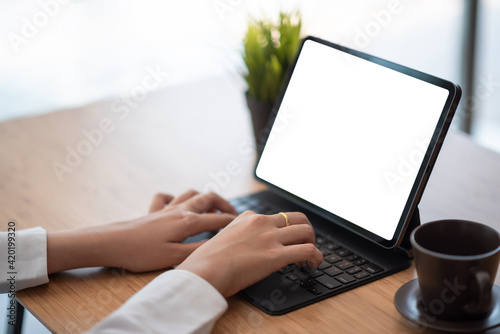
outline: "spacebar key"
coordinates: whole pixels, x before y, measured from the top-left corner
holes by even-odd
[[[333,289],[343,285],[342,284],[333,278],[330,277],[325,275],[326,276],[321,276],[316,278],[316,281],[321,284],[328,288],[329,289]]]

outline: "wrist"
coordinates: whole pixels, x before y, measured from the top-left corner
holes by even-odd
[[[203,263],[197,262],[190,263],[190,261],[185,261],[178,266],[175,270],[183,270],[188,271],[195,274],[203,279],[215,288],[221,295],[225,297],[229,297],[228,290],[229,292],[228,286],[227,279],[232,276],[223,272],[223,266],[218,266],[209,264],[209,261]]]
[[[108,252],[105,248],[106,244],[105,237],[105,233],[100,233],[96,227],[85,228],[65,231],[51,232],[47,232],[47,270],[48,274],[66,270],[88,267],[104,266],[108,265]]]

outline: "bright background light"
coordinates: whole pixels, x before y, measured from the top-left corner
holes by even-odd
[[[300,9],[303,14],[304,34],[310,34],[342,44],[348,45],[455,82],[461,83],[461,42],[463,30],[463,1],[451,0],[432,1],[394,0],[333,1],[329,0],[287,1],[239,0],[147,1],[73,1],[54,7],[55,0],[27,0],[22,2],[0,1],[0,120],[4,120],[84,105],[96,101],[110,99],[126,94],[144,75],[145,67],[157,64],[172,74],[158,89],[215,76],[231,76],[235,84],[244,87],[239,75],[242,65],[239,55],[242,39],[249,17],[276,17],[279,10]],[[480,1],[477,67],[477,79],[492,77],[497,84],[500,80],[498,30],[500,26],[500,2],[493,0]],[[478,140],[488,146],[500,150],[500,90],[498,86],[487,98],[476,101],[478,114],[473,133]],[[43,13],[42,3],[54,12],[46,23],[39,21],[39,30],[15,51],[8,37],[14,34],[21,36],[27,19],[31,23]],[[398,4],[399,12],[386,19],[382,13],[388,10],[392,3]]]

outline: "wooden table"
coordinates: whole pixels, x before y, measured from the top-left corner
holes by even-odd
[[[2,230],[6,230],[8,220],[15,220],[18,229],[41,225],[49,231],[129,219],[146,213],[150,200],[155,192],[162,191],[178,194],[189,188],[200,190],[216,190],[226,197],[238,196],[263,188],[251,178],[255,155],[249,148],[252,143],[250,120],[241,89],[227,78],[214,78],[209,80],[171,88],[149,95],[141,102],[114,100],[31,118],[0,123],[0,185]],[[403,284],[417,276],[413,267],[407,270],[283,316],[267,316],[236,296],[229,299],[229,309],[216,324],[214,333],[299,333],[314,331],[318,333],[402,333],[423,332],[399,315],[393,304],[394,293]],[[500,155],[480,147],[462,134],[453,131],[447,138],[420,206],[422,222],[443,218],[458,218],[476,220],[500,229]],[[88,268],[51,275],[49,284],[19,292],[17,297],[24,306],[52,331],[63,333],[80,332],[90,328],[118,307],[160,272],[135,274],[112,268]],[[227,165],[236,163],[240,166],[237,174],[227,174]],[[93,134],[93,143],[87,139],[89,133]]]

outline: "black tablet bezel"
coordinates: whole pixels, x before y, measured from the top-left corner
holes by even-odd
[[[266,128],[267,129],[265,138],[261,138],[261,143],[259,147],[265,148],[266,142],[282,101],[294,69],[303,47],[306,41],[313,41],[388,68],[446,89],[449,93],[447,100],[443,109],[422,163],[392,239],[387,240],[313,204],[293,194],[258,177],[256,172],[260,157],[256,164],[254,171],[254,178],[267,185],[269,189],[342,227],[355,233],[386,248],[395,248],[401,243],[407,227],[420,200],[442,144],[458,105],[461,95],[461,90],[459,86],[449,81],[409,68],[378,57],[374,56],[311,36],[304,38],[294,63],[290,67],[281,87],[280,92],[273,107],[271,115]]]

